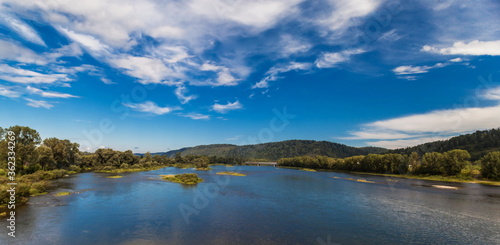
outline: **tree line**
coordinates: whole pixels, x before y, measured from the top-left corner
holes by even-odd
[[[346,158],[333,158],[325,156],[304,156],[289,158],[283,158],[277,161],[279,166],[298,167],[303,168],[322,169],[374,173],[397,174],[431,175],[454,176],[469,179],[480,176],[484,178],[495,180],[500,180],[500,151],[488,153],[477,161],[471,162],[471,156],[467,150],[452,150],[443,153],[435,152],[426,153],[421,156],[417,153],[413,152],[408,155],[394,153],[384,154],[372,154],[348,157]]]

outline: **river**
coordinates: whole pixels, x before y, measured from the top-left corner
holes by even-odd
[[[500,187],[473,184],[430,181],[328,172],[314,172],[265,166],[213,166],[214,170],[202,171],[169,167],[153,171],[120,174],[123,178],[106,178],[111,174],[99,173],[84,173],[57,180],[56,187],[47,195],[30,198],[30,204],[17,208],[16,238],[8,237],[5,225],[0,235],[0,244],[72,244],[228,244],[456,244],[500,244]],[[187,186],[158,179],[160,174],[174,174],[195,172],[206,181],[195,186]],[[248,176],[232,176],[214,175],[219,171],[233,171],[243,173]],[[54,196],[63,191],[73,192],[68,196]],[[457,187],[453,189],[436,188],[440,185]]]

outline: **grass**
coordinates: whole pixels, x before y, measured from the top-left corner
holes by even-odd
[[[347,178],[343,178],[337,177],[336,178],[335,176],[331,178],[337,179],[341,179],[353,181],[365,183],[375,183],[374,181],[370,181],[362,179]]]
[[[162,178],[163,179],[171,182],[184,184],[189,185],[194,185],[202,182],[205,181],[197,176],[199,175],[192,173],[183,173],[185,174],[169,175],[160,175]]]
[[[299,170],[314,172],[317,172],[317,170],[313,169],[305,168],[303,168]]]
[[[246,175],[241,173],[231,172],[217,172],[216,174],[220,175],[224,175],[239,176],[248,176]]]
[[[115,179],[122,178],[125,176],[116,175],[114,176],[108,176],[105,178],[110,178]]]
[[[54,195],[56,196],[67,196],[72,194],[69,192],[59,192]]]
[[[196,168],[196,170],[204,170],[205,171],[212,170],[212,168],[208,167],[199,167],[201,168]]]

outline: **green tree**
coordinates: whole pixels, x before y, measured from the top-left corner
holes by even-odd
[[[419,168],[419,173],[426,174],[433,174],[437,175],[444,174],[445,172],[444,164],[444,159],[443,154],[436,152],[433,152],[429,153],[425,153],[422,159],[422,165],[420,169]]]
[[[5,131],[10,131],[14,132],[15,136],[15,143],[16,163],[18,166],[26,164],[28,165],[32,162],[36,161],[35,148],[40,144],[41,140],[39,133],[35,130],[28,127],[20,126],[16,125],[9,128]],[[6,151],[7,149],[6,147],[2,147],[2,151]],[[15,171],[20,171],[23,169],[18,167]],[[2,155],[7,153],[4,152]]]
[[[485,178],[491,179],[494,180],[500,180],[500,152],[496,151],[498,152],[491,152],[486,155],[480,159],[481,165],[481,175]]]
[[[460,150],[456,149],[458,150],[453,150],[446,152],[443,154],[444,160],[444,172],[448,175],[455,175],[460,173],[462,169],[466,167],[469,163],[470,164],[469,160],[472,156],[465,150]]]
[[[52,149],[49,147],[43,145],[38,147],[37,146],[36,150],[38,158],[37,159],[37,163],[40,164],[43,170],[51,170],[56,168],[56,163],[53,156]]]

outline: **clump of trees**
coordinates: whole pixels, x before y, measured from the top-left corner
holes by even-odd
[[[320,169],[377,173],[400,174],[435,175],[452,176],[456,176],[462,178],[471,178],[480,175],[484,178],[496,180],[500,180],[500,152],[492,152],[486,155],[478,161],[474,163],[470,162],[471,156],[466,150],[452,150],[444,153],[440,153],[436,152],[426,153],[421,157],[415,152],[408,155],[398,154],[369,154],[365,156],[356,156],[344,158],[332,158],[324,156],[304,156],[289,158],[282,158],[277,162],[281,166]]]

